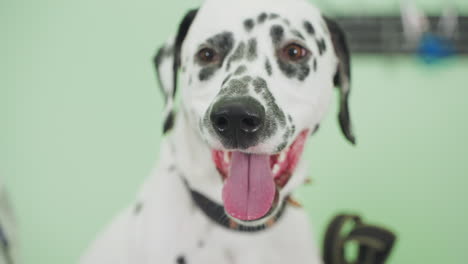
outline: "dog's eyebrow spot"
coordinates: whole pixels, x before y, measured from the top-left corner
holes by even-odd
[[[241,65],[235,70],[234,75],[241,75],[247,71],[247,67],[245,65]]]
[[[278,44],[282,41],[284,34],[284,30],[282,26],[278,25],[273,25],[270,30],[270,34],[272,38],[272,40],[275,45],[280,45]]]
[[[297,37],[303,40],[305,40],[304,36],[298,31],[296,30],[291,30],[291,33]]]
[[[243,24],[244,24],[244,27],[248,33],[249,32],[254,28],[254,21],[252,19],[248,19],[246,20],[245,20]]]
[[[325,42],[323,38],[322,38],[318,40],[316,40],[316,42],[319,50],[319,54],[322,55],[326,50],[326,46]]]
[[[258,23],[260,24],[264,22],[265,22],[265,21],[267,18],[267,14],[263,12],[263,13],[260,14],[257,19]]]
[[[229,70],[231,66],[232,62],[239,60],[243,58],[245,53],[245,43],[243,42],[241,42],[237,47],[234,52],[229,58],[227,64],[226,69]]]
[[[176,259],[176,264],[187,264],[185,257],[183,255],[179,255]]]
[[[208,43],[215,48],[217,48],[221,55],[225,55],[233,48],[234,40],[233,34],[230,32],[222,32],[208,39],[207,42]]]
[[[209,65],[205,66],[197,60],[196,61],[199,65],[204,66],[200,71],[198,76],[200,81],[205,81],[210,79],[215,72],[222,66],[224,59],[228,53],[232,50],[234,43],[234,38],[232,32],[224,32],[217,34],[210,38],[206,41],[209,45],[217,50],[221,58],[220,62],[214,65]]]
[[[304,21],[304,27],[309,34],[311,35],[315,35],[315,29],[310,22],[306,21]]]
[[[250,61],[254,60],[257,56],[257,40],[253,38],[249,40],[248,43],[247,59]]]
[[[265,64],[265,68],[269,76],[273,75],[272,74],[272,67],[270,61],[267,59],[266,58]]]

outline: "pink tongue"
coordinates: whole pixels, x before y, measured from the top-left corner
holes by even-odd
[[[270,167],[270,159],[269,155],[246,154],[241,152],[233,152],[228,176],[223,189],[223,195],[224,206],[228,214],[240,220],[249,221],[258,219],[266,215],[271,208],[276,193],[276,189],[272,173]]]

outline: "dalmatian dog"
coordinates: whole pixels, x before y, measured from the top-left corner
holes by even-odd
[[[291,202],[292,191],[306,181],[307,167],[301,158],[305,143],[316,130],[324,117],[333,97],[333,88],[338,87],[340,100],[339,121],[346,138],[354,144],[348,109],[348,97],[350,90],[350,60],[344,34],[338,25],[305,0],[206,0],[199,9],[190,11],[183,19],[177,32],[158,52],[154,60],[161,88],[165,96],[165,137],[162,143],[159,164],[152,175],[143,185],[136,200],[114,220],[108,228],[100,234],[80,261],[84,264],[188,264],[212,263],[224,264],[322,263],[306,213]],[[179,92],[180,103],[175,104],[175,98]]]

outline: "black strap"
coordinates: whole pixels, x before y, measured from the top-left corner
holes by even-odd
[[[197,206],[209,219],[218,224],[222,226],[231,230],[242,232],[256,232],[260,231],[265,230],[274,225],[280,219],[283,214],[286,207],[286,202],[283,202],[280,209],[272,219],[266,223],[254,226],[250,226],[239,224],[233,221],[226,213],[223,206],[213,201],[207,197],[200,193],[190,188],[187,181],[183,177],[182,180],[190,193],[193,201]]]
[[[395,234],[388,230],[381,227],[365,224],[363,222],[359,216],[342,214],[335,217],[327,228],[324,241],[324,250],[323,255],[325,264],[384,264],[388,257],[393,247],[396,238]],[[352,262],[347,261],[345,255],[345,247],[350,242],[354,242],[358,244],[358,255],[356,261]],[[349,227],[352,229],[346,234],[344,234]]]

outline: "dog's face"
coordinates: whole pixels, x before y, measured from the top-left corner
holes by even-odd
[[[208,0],[199,10],[189,13],[182,23],[172,49],[168,45],[159,52],[156,62],[161,80],[167,95],[168,107],[173,106],[171,98],[177,77],[175,72],[168,78],[163,76],[162,70],[170,66],[181,67],[182,110],[190,124],[212,150],[212,159],[224,182],[222,199],[227,213],[238,221],[245,222],[265,221],[278,207],[294,186],[291,179],[299,162],[306,139],[317,128],[328,108],[334,85],[342,85],[341,125],[346,135],[352,142],[347,106],[349,71],[347,48],[337,45],[342,32],[337,30],[336,24],[322,17],[316,9],[303,0],[244,0],[238,1]],[[172,53],[175,64],[164,65],[164,57]]]

